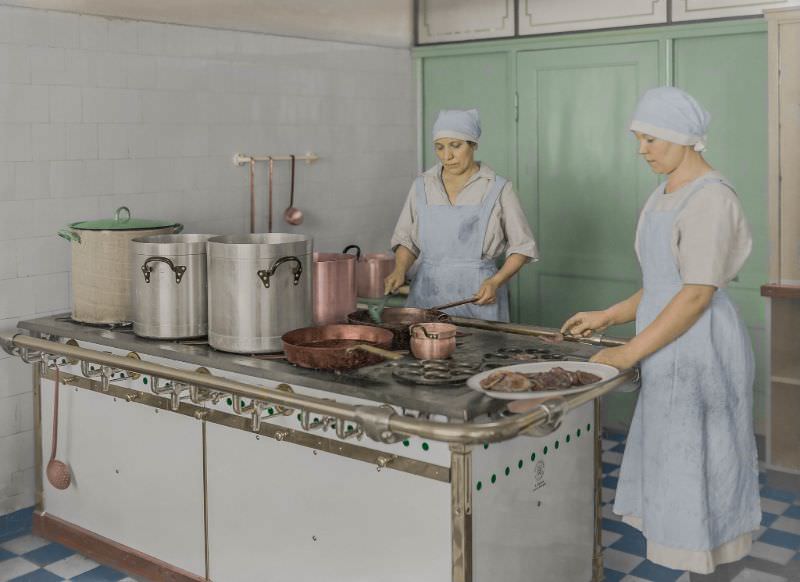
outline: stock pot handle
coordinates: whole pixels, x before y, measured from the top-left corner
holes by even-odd
[[[295,256],[286,256],[276,260],[270,268],[265,270],[259,270],[257,274],[265,288],[270,288],[270,280],[280,265],[287,262],[295,262],[296,266],[293,270],[294,279],[293,283],[296,287],[298,285],[303,271],[302,264],[299,258]]]
[[[81,243],[81,239],[79,234],[74,230],[68,227],[66,227],[59,230],[57,234],[61,237],[71,242]]]
[[[186,266],[175,265],[170,259],[160,256],[151,256],[145,260],[141,268],[146,283],[149,283],[152,269],[148,264],[152,262],[161,262],[167,264],[170,269],[174,272],[177,284],[180,284],[187,268]]]
[[[359,246],[355,244],[352,244],[345,247],[342,252],[343,254],[347,254],[350,249],[356,249],[356,261],[360,260],[361,256],[361,250]]]

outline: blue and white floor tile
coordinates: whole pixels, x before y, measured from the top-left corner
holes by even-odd
[[[611,511],[625,442],[624,434],[607,433],[602,443],[603,455],[603,484],[602,497],[604,561],[606,580],[612,582],[800,582],[800,487],[794,487],[790,490],[778,488],[771,485],[767,472],[760,473],[762,513],[762,527],[756,535],[750,555],[737,563],[722,565],[711,575],[701,576],[662,567],[646,560],[646,543],[640,532],[624,523]],[[794,482],[800,484],[800,478]]]
[[[699,576],[662,567],[645,559],[646,549],[645,540],[639,531],[625,524],[611,511],[625,442],[624,435],[608,433],[603,440],[603,478],[602,501],[605,574],[607,582],[800,582],[800,487],[774,487],[766,471],[760,476],[763,516],[762,525],[749,556],[737,563],[720,566],[713,575]],[[61,545],[47,541],[31,534],[31,509],[0,517],[0,582],[135,582],[134,578],[84,557]]]
[[[134,578],[106,566],[101,565],[57,543],[54,543],[31,534],[31,508],[0,517],[0,582],[136,582]]]

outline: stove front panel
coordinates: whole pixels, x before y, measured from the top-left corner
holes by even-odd
[[[550,435],[538,438],[523,436],[507,441],[473,449],[472,481],[474,580],[479,582],[493,580],[509,582],[586,582],[592,579],[592,561],[594,542],[594,401],[566,415],[561,427]]]

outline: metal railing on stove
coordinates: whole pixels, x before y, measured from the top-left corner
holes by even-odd
[[[204,373],[178,369],[142,360],[84,348],[69,344],[37,338],[19,333],[0,335],[0,344],[7,353],[21,357],[26,363],[48,367],[57,356],[80,362],[83,376],[100,377],[103,390],[107,392],[111,376],[122,371],[150,376],[153,392],[169,394],[174,411],[187,391],[193,400],[217,400],[229,395],[236,404],[234,413],[251,415],[255,431],[265,418],[278,415],[289,409],[302,411],[306,424],[311,413],[320,415],[336,422],[337,433],[347,434],[342,427],[349,422],[358,426],[351,433],[363,432],[374,440],[389,443],[411,436],[463,445],[496,442],[511,439],[520,434],[546,434],[557,428],[564,414],[623,385],[638,382],[638,370],[629,369],[582,392],[568,396],[545,399],[531,411],[497,420],[455,423],[403,416],[387,405],[352,405],[294,393],[288,385],[280,385],[276,388],[262,388]],[[271,405],[280,411],[263,418],[261,412]],[[252,400],[248,407],[241,407],[240,397]],[[165,386],[159,384],[160,379],[171,381]]]

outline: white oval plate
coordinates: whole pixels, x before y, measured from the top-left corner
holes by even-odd
[[[558,361],[526,363],[501,367],[482,372],[471,377],[467,381],[468,387],[493,398],[507,400],[519,400],[550,397],[567,395],[581,392],[591,388],[594,384],[579,386],[556,390],[551,390],[516,392],[502,392],[487,390],[481,387],[480,382],[492,373],[499,371],[509,371],[523,373],[546,372],[557,366],[569,371],[582,371],[594,374],[605,380],[615,377],[619,374],[619,370],[606,364],[586,362]]]

